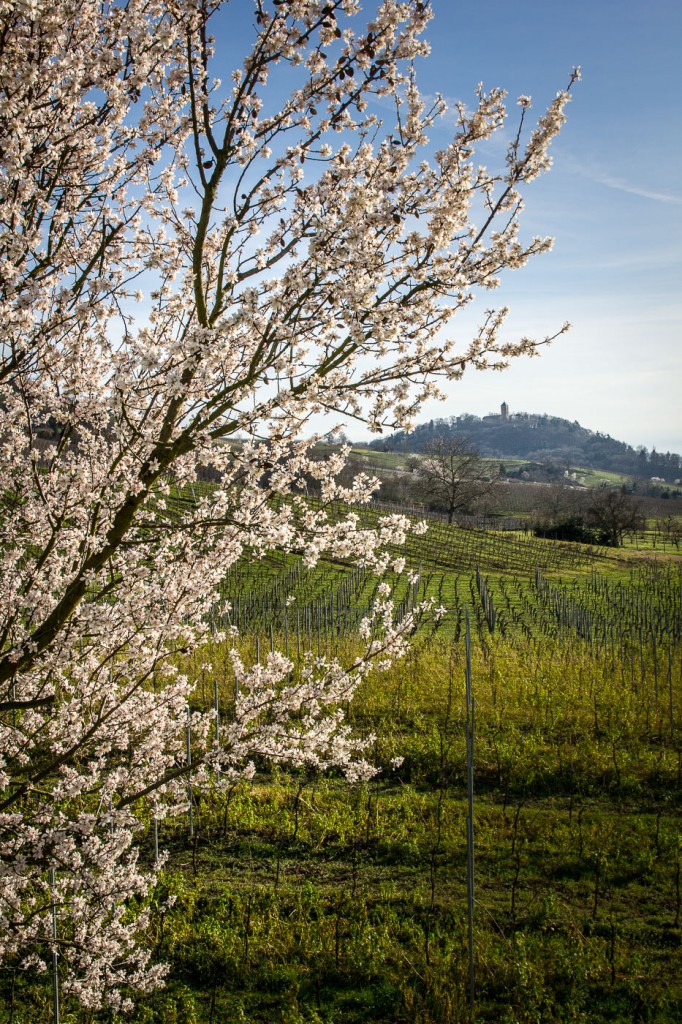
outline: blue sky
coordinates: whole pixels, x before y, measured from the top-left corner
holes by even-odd
[[[528,190],[523,233],[555,236],[555,250],[505,279],[500,290],[476,303],[481,309],[491,301],[510,306],[509,332],[545,336],[567,319],[574,326],[538,359],[518,361],[502,374],[471,374],[452,388],[446,404],[428,406],[429,416],[495,411],[504,399],[513,411],[544,412],[565,417],[635,445],[682,452],[682,120],[679,86],[682,4],[677,0],[523,0],[489,0],[484,4],[432,0],[435,15],[428,32],[433,52],[417,68],[421,90],[468,100],[477,81],[506,88],[512,99],[523,92],[532,96],[537,114],[566,82],[571,66],[581,64],[584,72],[568,110],[568,122],[553,146],[554,169]]]
[[[449,388],[446,403],[429,403],[420,419],[464,413],[487,414],[506,400],[511,410],[559,415],[634,445],[682,452],[682,125],[679,82],[682,11],[681,0],[492,0],[485,3],[431,0],[435,16],[426,33],[432,48],[430,56],[416,65],[420,91],[472,103],[477,82],[507,89],[513,117],[519,94],[531,95],[537,116],[567,82],[573,65],[583,65],[583,80],[575,86],[566,126],[552,148],[554,168],[527,189],[521,236],[554,235],[555,250],[503,278],[500,290],[482,295],[472,307],[473,315],[494,304],[511,306],[507,329],[510,338],[526,335],[545,337],[570,320],[573,329],[535,359],[516,360],[505,373],[471,373]],[[221,15],[227,19],[217,31],[221,56],[230,67],[241,62],[243,36],[250,38],[253,22],[251,0],[239,0]],[[468,317],[453,320],[450,333],[466,342],[475,323]],[[447,143],[448,127],[445,123],[431,132],[434,149]],[[365,17],[370,18],[376,0],[364,0]],[[360,440],[362,431],[355,422],[347,431]]]

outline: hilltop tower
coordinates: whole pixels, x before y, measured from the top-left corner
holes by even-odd
[[[509,408],[506,402],[503,402],[501,405],[500,415],[502,420],[505,421],[508,419],[509,412]]]

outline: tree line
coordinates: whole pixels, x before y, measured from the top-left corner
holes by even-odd
[[[433,419],[416,426],[412,432],[399,431],[389,436],[371,441],[370,447],[382,451],[423,452],[437,439],[469,439],[485,457],[504,458],[516,457],[568,466],[578,466],[622,473],[636,477],[658,477],[671,484],[682,477],[682,455],[670,452],[649,451],[643,446],[634,447],[602,433],[589,430],[577,422],[551,416],[517,413],[504,418],[500,415],[478,417],[469,414]]]

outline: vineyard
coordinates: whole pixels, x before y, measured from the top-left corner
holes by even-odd
[[[135,1008],[134,1024],[457,1024],[465,1022],[676,1022],[682,1017],[681,770],[682,766],[682,560],[672,552],[653,558],[631,548],[617,551],[538,539],[522,532],[461,529],[434,518],[406,544],[407,571],[389,580],[398,620],[426,598],[448,609],[444,617],[423,616],[409,657],[382,674],[372,673],[345,712],[356,733],[371,740],[370,760],[382,769],[372,782],[350,786],[334,775],[259,766],[255,779],[221,791],[189,780],[187,815],[161,822],[145,821],[140,855],[148,861],[169,850],[148,934],[157,958],[171,965],[168,985]],[[271,648],[287,651],[296,673],[310,655],[351,659],[358,651],[357,627],[370,608],[379,581],[370,572],[327,561],[307,569],[296,556],[274,553],[258,562],[246,556],[227,573],[210,619],[215,634],[234,626],[245,662],[265,661]],[[215,713],[216,729],[233,714],[236,689],[225,641],[216,638],[181,666],[196,682],[191,706]],[[50,1019],[50,983],[19,975],[1,978],[5,1003],[0,1022],[18,1024]],[[111,1018],[71,1007],[65,1020],[86,1024]],[[366,527],[376,525],[379,511],[356,509]],[[468,665],[465,638],[468,621],[472,641]],[[188,726],[187,757],[192,758],[192,732]],[[344,509],[318,510],[333,518]]]
[[[480,643],[485,646],[493,633],[517,642],[541,638],[584,640],[594,651],[649,651],[657,678],[665,660],[671,665],[674,651],[680,646],[682,615],[682,560],[640,561],[578,544],[547,541],[524,533],[460,529],[432,519],[423,535],[411,534],[404,550],[413,582],[405,574],[393,580],[393,598],[398,619],[426,598],[448,609],[446,617],[427,627],[455,640],[460,638],[465,607],[473,617]],[[303,648],[331,651],[335,638],[353,632],[370,607],[379,582],[371,573],[322,562],[310,571],[292,556],[273,556],[263,563],[243,562],[229,572],[222,587],[223,604],[215,607],[216,624],[236,626],[242,634],[283,636],[286,649],[295,642],[298,656]],[[367,526],[375,525],[378,514],[370,510],[363,513]]]

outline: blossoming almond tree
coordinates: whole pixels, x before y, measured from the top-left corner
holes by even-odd
[[[151,989],[163,976],[139,942],[153,871],[140,865],[134,842],[145,802],[158,817],[184,806],[188,681],[177,671],[177,651],[197,647],[224,571],[247,551],[255,558],[272,549],[300,553],[309,565],[327,555],[382,571],[403,566],[390,553],[409,525],[391,516],[375,530],[362,529],[354,515],[337,524],[297,496],[306,473],[318,477],[323,498],[367,499],[374,484],[362,477],[347,491],[335,483],[344,455],[317,462],[303,428],[314,413],[344,414],[380,426],[407,424],[438,383],[533,350],[536,341],[500,342],[505,311],[487,312],[476,336],[460,349],[442,331],[477,288],[493,288],[499,273],[549,249],[549,239],[519,240],[522,187],[549,166],[548,147],[562,124],[568,92],[560,92],[536,126],[526,131],[528,100],[522,97],[516,132],[502,167],[492,172],[473,163],[474,147],[505,124],[504,92],[478,89],[472,108],[458,107],[452,141],[426,160],[428,129],[447,112],[441,98],[425,106],[415,84],[413,61],[428,52],[421,35],[430,15],[428,2],[380,0],[361,24],[356,0],[255,0],[242,65],[224,68],[211,33],[229,31],[233,8],[218,0],[0,0],[0,565],[0,943],[4,963],[44,969],[57,948],[64,985],[85,1005],[123,1007],[129,991]],[[241,689],[234,716],[215,737],[208,716],[192,715],[195,778],[229,779],[250,771],[253,756],[341,768],[352,778],[370,771],[337,710],[372,663],[400,655],[412,622],[395,625],[386,587],[364,629],[368,651],[352,666],[314,659],[299,673],[277,652],[262,667],[233,662]],[[172,495],[210,464],[221,480],[194,502],[177,502]],[[53,905],[59,924],[56,942],[50,929]]]

